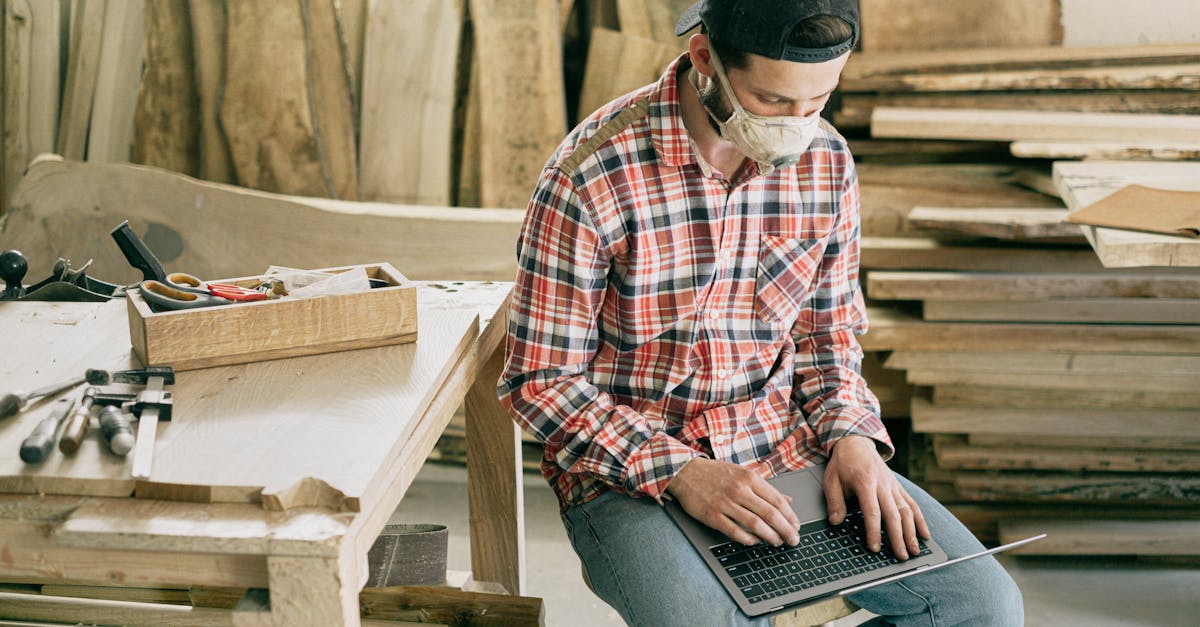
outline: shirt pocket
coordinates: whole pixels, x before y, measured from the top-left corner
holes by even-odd
[[[823,249],[820,239],[789,238],[775,235],[763,235],[758,260],[754,309],[759,319],[768,323],[783,322],[790,326],[796,320],[803,302],[812,290],[814,278],[821,260]]]

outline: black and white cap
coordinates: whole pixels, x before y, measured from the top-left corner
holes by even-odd
[[[676,24],[675,35],[681,35],[703,23],[713,39],[727,46],[773,59],[810,63],[820,63],[840,57],[853,49],[861,33],[858,0],[700,0],[685,11]],[[832,15],[840,18],[852,25],[853,33],[848,40],[825,48],[803,48],[787,45],[787,38],[797,23],[821,15]]]

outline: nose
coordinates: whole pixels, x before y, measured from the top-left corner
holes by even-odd
[[[796,117],[808,117],[814,114],[817,114],[823,110],[823,102],[815,100],[796,102],[792,107],[788,115]]]

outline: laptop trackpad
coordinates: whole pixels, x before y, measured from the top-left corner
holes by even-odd
[[[793,498],[792,506],[801,523],[826,518],[826,505],[822,483],[824,466],[820,466],[782,474],[768,481],[784,494]]]

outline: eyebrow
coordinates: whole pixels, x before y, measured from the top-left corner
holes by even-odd
[[[767,90],[754,89],[753,91],[760,97],[766,97],[778,99],[783,101],[792,102],[798,99],[793,98]],[[832,94],[840,85],[840,80],[839,83],[829,90],[810,99],[812,100],[818,99]]]

